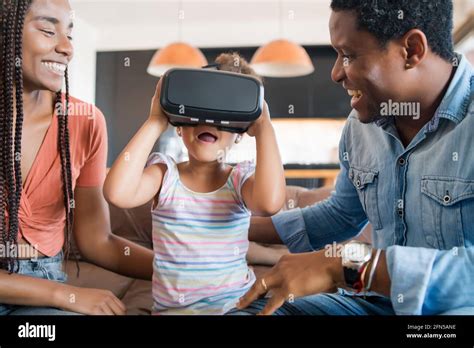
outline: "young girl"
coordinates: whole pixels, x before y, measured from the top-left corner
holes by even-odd
[[[282,207],[285,195],[285,180],[278,148],[266,103],[262,114],[246,133],[256,137],[257,160],[255,166],[248,162],[237,164],[234,168],[221,160],[222,156],[233,144],[239,142],[242,135],[219,130],[214,127],[205,125],[177,127],[177,131],[189,153],[189,162],[177,163],[169,156],[159,153],[149,154],[158,138],[167,128],[169,122],[159,106],[161,82],[159,82],[153,99],[149,118],[123,151],[112,167],[105,182],[104,193],[108,201],[122,208],[132,208],[155,198],[152,206],[154,257],[153,293],[155,314],[223,314],[233,308],[238,300],[253,284],[255,277],[245,260],[249,244],[247,236],[251,212],[258,215],[273,215]],[[255,75],[244,59],[235,54],[221,54],[216,60],[219,69]]]

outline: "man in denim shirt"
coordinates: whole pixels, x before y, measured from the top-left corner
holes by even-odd
[[[420,1],[404,0],[333,0],[330,23],[331,41],[339,55],[332,72],[332,79],[350,92],[353,111],[349,116],[340,143],[341,170],[332,197],[315,205],[278,214],[271,219],[258,218],[250,232],[250,239],[268,242],[283,241],[294,254],[285,257],[262,279],[258,279],[252,288],[241,300],[236,314],[356,314],[474,314],[474,70],[464,56],[454,54],[451,35],[452,25],[452,2],[447,0]],[[367,298],[343,289],[345,281],[340,257],[327,257],[325,246],[356,237],[368,221],[372,224],[374,248],[383,250],[376,265],[371,290]],[[256,299],[269,291],[273,292],[271,299]]]

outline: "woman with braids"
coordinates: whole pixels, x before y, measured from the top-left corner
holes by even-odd
[[[125,314],[125,306],[110,291],[75,287],[64,283],[63,260],[68,256],[72,233],[82,256],[94,264],[124,275],[144,279],[151,279],[153,252],[111,234],[108,207],[101,191],[106,173],[107,134],[104,117],[98,109],[90,106],[91,113],[83,113],[84,107],[75,107],[83,102],[69,96],[67,67],[73,56],[71,9],[67,0],[0,0],[0,122],[0,314]],[[60,92],[65,81],[65,93]]]

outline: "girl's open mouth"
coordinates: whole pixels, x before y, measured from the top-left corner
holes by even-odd
[[[218,137],[213,134],[212,134],[209,132],[202,132],[204,133],[200,133],[197,138],[201,141],[207,143],[214,143],[217,141]]]

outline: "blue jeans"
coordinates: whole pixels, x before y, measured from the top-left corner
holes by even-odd
[[[338,293],[330,294],[321,294],[313,295],[296,299],[291,303],[286,301],[279,309],[275,311],[274,315],[395,315],[390,299],[386,297],[372,293],[372,294],[365,296],[346,292],[345,290],[339,289]],[[227,315],[254,315],[260,312],[264,307],[268,299],[264,298],[255,301],[246,308],[241,310],[234,309],[228,312]]]
[[[67,274],[62,270],[63,254],[61,251],[60,253],[53,257],[48,257],[33,259],[29,259],[19,260],[19,267],[18,274],[34,277],[46,279],[63,283],[67,280]],[[65,311],[57,308],[47,307],[42,307],[24,306],[5,304],[0,304],[0,315],[77,315],[78,313]]]
[[[390,299],[375,293],[371,293],[365,296],[348,292],[339,288],[338,293],[330,294],[318,294],[296,299],[293,303],[285,302],[279,309],[274,312],[274,315],[337,315],[341,316],[358,315],[395,315]],[[247,308],[240,310],[234,309],[226,313],[228,315],[255,315],[263,309],[267,301],[267,297],[252,302]],[[439,313],[439,315],[474,315],[474,307],[463,307],[454,309]]]

